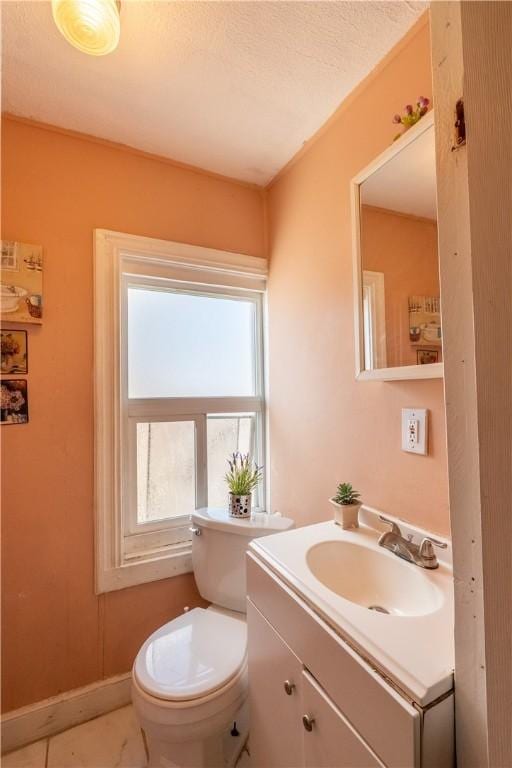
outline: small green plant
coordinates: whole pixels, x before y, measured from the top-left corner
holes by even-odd
[[[229,469],[225,476],[227,484],[231,493],[237,495],[249,495],[256,487],[261,480],[263,467],[258,465],[250,460],[249,454],[242,454],[239,452],[234,452],[228,461]]]
[[[355,504],[359,503],[360,493],[353,489],[352,485],[349,483],[339,483],[336,494],[333,500],[338,504],[346,506]]]

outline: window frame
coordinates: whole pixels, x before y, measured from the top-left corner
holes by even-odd
[[[362,277],[362,325],[363,333],[365,369],[370,370],[378,369],[387,367],[387,344],[385,314],[385,273],[369,270],[363,270]],[[367,346],[369,353],[370,360],[366,360]],[[367,298],[367,306],[364,305]]]
[[[189,528],[190,522],[183,518],[188,518],[187,514],[178,517],[143,523],[138,523],[137,496],[137,437],[136,432],[138,424],[153,423],[190,422],[194,423],[194,453],[197,470],[195,480],[195,491],[196,503],[197,507],[206,506],[206,500],[202,494],[202,475],[204,475],[204,436],[206,429],[206,417],[202,414],[175,414],[154,415],[150,413],[146,415],[131,415],[129,405],[128,410],[123,416],[123,422],[126,433],[125,439],[121,438],[122,445],[125,449],[124,465],[126,469],[126,475],[122,483],[122,491],[125,495],[123,501],[125,512],[124,538],[141,536],[142,540],[148,537],[144,534],[169,532],[169,543],[175,543],[186,540],[189,536],[180,539],[172,535],[174,529]]]
[[[136,524],[135,448],[137,423],[180,421],[194,421],[196,452],[196,507],[206,506],[207,478],[207,437],[208,415],[255,413],[258,453],[255,461],[264,465],[267,450],[265,356],[265,297],[267,262],[262,258],[102,230],[94,230],[95,354],[95,512],[96,534],[96,592],[101,593],[192,571],[188,515],[152,523]],[[255,304],[255,395],[250,397],[162,398],[128,399],[127,338],[127,298],[129,285],[144,286],[253,300]],[[267,486],[260,491],[260,498],[267,502]]]

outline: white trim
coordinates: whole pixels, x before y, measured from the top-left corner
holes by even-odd
[[[221,414],[235,412],[260,412],[264,409],[262,398],[256,396],[240,397],[172,398],[131,399],[129,403],[129,417],[151,418],[164,420],[169,415],[183,417],[188,416],[192,418],[194,414],[203,413],[213,414],[217,413]]]
[[[363,288],[362,277],[361,243],[360,188],[361,184],[380,168],[425,132],[434,126],[434,113],[432,109],[418,123],[403,134],[401,138],[396,141],[376,158],[351,180],[351,186],[353,279],[355,352],[355,375],[357,380],[365,381],[380,380],[397,380],[443,378],[443,363],[424,365],[399,366],[372,370],[366,370],[364,366],[363,310],[362,293]]]
[[[399,366],[372,370],[361,370],[356,377],[358,381],[388,381],[439,378],[443,378],[443,363],[432,363],[434,364],[422,365]]]
[[[439,246],[445,346],[445,394],[450,516],[454,545],[456,723],[457,765],[483,768],[512,765],[511,714],[512,688],[512,581],[510,549],[512,538],[512,465],[510,428],[512,409],[512,267],[511,188],[512,148],[509,115],[511,106],[512,60],[510,54],[511,3],[433,2],[431,8],[433,94],[437,109],[436,130],[437,188],[439,207]],[[466,143],[454,149],[454,107],[460,96],[464,96]],[[499,112],[488,108],[496,103]]]
[[[387,345],[386,328],[385,305],[385,277],[383,272],[379,272],[368,270],[363,270],[362,281],[363,288],[368,288],[371,301],[371,318],[373,327],[369,340],[372,347],[372,361],[377,362],[371,368],[387,368]]]
[[[394,142],[373,160],[352,179],[353,184],[361,185],[366,180],[374,173],[398,154],[425,132],[434,126],[434,110],[432,109],[413,126],[402,134],[401,137]]]
[[[35,741],[52,736],[65,730],[128,704],[131,699],[131,674],[127,673],[96,682],[90,685],[75,689],[10,712],[2,716],[2,754],[15,750]]]
[[[125,312],[122,288],[126,281],[125,275],[135,275],[137,283],[143,280],[144,264],[150,264],[152,283],[172,284],[181,290],[202,285],[216,293],[253,297],[256,308],[256,328],[262,328],[262,295],[266,287],[267,259],[103,230],[94,230],[94,277],[95,299],[94,325],[95,427],[95,546],[96,592],[101,593],[192,571],[190,541],[176,541],[179,528],[183,529],[184,519],[176,520],[175,533],[162,538],[153,530],[146,532],[157,534],[150,537],[144,536],[144,543],[156,545],[144,556],[134,544],[125,549],[121,496],[123,463],[127,457],[121,453],[126,416],[156,419],[182,415],[194,417],[202,413],[230,413],[239,408],[243,411],[261,413],[264,381],[263,361],[257,360],[256,381],[256,398],[175,398],[121,402],[121,392],[126,392],[126,373],[122,351],[127,339],[121,338],[121,313]],[[198,456],[201,478],[206,478],[205,457]],[[262,424],[261,445],[263,450],[266,430]],[[198,495],[197,504],[204,507],[205,500]],[[263,463],[260,455],[257,463]]]
[[[172,267],[181,266],[187,271],[198,271],[205,269],[209,271],[217,271],[219,275],[244,276],[249,282],[248,287],[257,291],[255,285],[259,283],[264,291],[268,270],[267,260],[263,258],[187,244],[162,240],[101,229],[95,229],[96,242],[102,242],[104,247],[108,243],[128,262],[133,261],[132,268],[136,271],[136,262],[140,260],[141,255],[155,264]],[[197,274],[192,281],[197,283]]]
[[[265,509],[272,514],[271,503],[271,453],[270,430],[270,419],[269,408],[266,406],[262,423],[262,427],[263,433],[261,443],[261,448],[263,455],[260,464],[264,464],[263,457],[264,456],[266,464],[264,468],[264,478],[265,482],[264,497]],[[269,315],[268,308],[268,294],[264,294],[263,298],[262,317],[262,338],[263,358],[262,362],[263,368],[262,374],[263,378],[264,396],[264,401],[267,405],[270,401],[269,376],[267,372],[269,371],[269,336],[268,319]]]

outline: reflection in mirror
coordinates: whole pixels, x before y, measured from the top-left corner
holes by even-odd
[[[442,346],[437,236],[436,190],[434,129],[432,124],[364,179],[360,186],[360,250],[362,306],[364,369],[371,370],[442,362]]]

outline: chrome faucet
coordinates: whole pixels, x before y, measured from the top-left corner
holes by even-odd
[[[434,546],[444,549],[447,549],[447,544],[430,537],[424,537],[419,545],[412,542],[412,535],[406,539],[402,535],[400,528],[395,522],[382,516],[378,516],[381,521],[391,525],[391,530],[382,534],[379,539],[378,544],[399,557],[423,568],[429,569],[433,569],[437,568],[439,564],[434,550]]]

